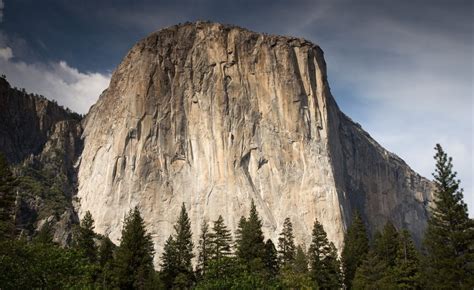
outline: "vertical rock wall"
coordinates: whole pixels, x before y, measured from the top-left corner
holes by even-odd
[[[110,85],[90,111],[84,123],[84,146],[79,171],[79,214],[90,210],[96,222],[96,230],[118,241],[124,215],[135,205],[140,206],[159,255],[167,238],[173,231],[173,226],[183,201],[188,208],[196,240],[202,219],[215,220],[220,214],[231,229],[235,230],[240,216],[248,213],[250,200],[254,199],[263,221],[266,236],[275,240],[286,217],[292,218],[297,242],[309,245],[312,225],[316,218],[322,222],[330,239],[340,248],[343,242],[343,234],[353,207],[362,208],[370,227],[377,228],[386,218],[396,218],[399,225],[409,222],[413,230],[422,231],[426,217],[422,205],[428,195],[429,183],[411,171],[405,163],[386,151],[339,111],[329,91],[323,54],[319,47],[302,39],[259,34],[236,27],[199,22],[170,27],[151,35],[134,46],[114,73]]]

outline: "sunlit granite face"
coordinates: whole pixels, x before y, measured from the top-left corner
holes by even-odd
[[[426,223],[425,204],[430,196],[431,184],[410,169],[401,159],[385,150],[357,125],[341,113],[330,93],[322,49],[303,39],[259,34],[241,28],[213,23],[198,22],[170,27],[156,32],[134,46],[113,74],[110,86],[91,109],[84,122],[84,147],[79,166],[78,210],[81,217],[88,209],[95,219],[97,232],[109,235],[116,243],[120,237],[124,215],[136,204],[140,207],[148,228],[153,236],[158,259],[166,239],[171,234],[183,201],[189,211],[195,242],[203,219],[215,220],[221,214],[230,229],[235,230],[241,215],[247,215],[252,198],[262,218],[266,237],[276,240],[285,218],[291,217],[297,242],[309,245],[312,226],[316,218],[323,224],[330,240],[340,249],[343,242],[343,235],[353,210],[358,207],[372,232],[391,218],[398,227],[406,227],[419,239]]]

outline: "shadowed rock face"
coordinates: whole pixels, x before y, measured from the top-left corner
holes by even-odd
[[[72,227],[78,220],[72,204],[73,197],[76,193],[77,175],[74,165],[82,150],[81,134],[82,136],[81,116],[72,112],[41,96],[26,93],[25,90],[13,89],[3,76],[0,80],[0,153],[4,154],[12,166],[13,171],[18,180],[15,190],[17,194],[15,214],[15,222],[18,232],[22,236],[31,236],[47,222],[51,225],[54,231],[54,240],[62,245],[67,245],[71,242]]]
[[[55,134],[60,134],[59,131],[66,132],[67,123],[71,123],[72,119],[79,127],[80,117],[76,114],[70,112],[43,97],[26,93],[25,91],[12,88],[8,82],[4,79],[0,77],[0,151],[5,155],[9,162],[14,164],[19,163],[31,156],[40,154],[48,141],[51,142],[51,136]],[[75,155],[74,151],[69,154]],[[73,149],[75,152],[80,150]]]
[[[297,242],[309,245],[312,225],[316,217],[324,226],[330,239],[340,248],[343,242],[343,235],[353,209],[360,208],[372,232],[391,218],[398,227],[407,226],[418,239],[426,224],[425,203],[430,195],[431,183],[411,170],[401,159],[383,149],[366,133],[339,110],[329,90],[323,53],[319,47],[303,39],[260,34],[236,27],[200,22],[169,27],[151,35],[134,46],[113,74],[110,85],[84,120],[84,146],[78,175],[79,183],[80,215],[90,210],[96,222],[96,230],[117,241],[120,237],[124,215],[135,205],[140,206],[149,230],[153,235],[158,258],[167,237],[171,234],[182,203],[188,208],[196,240],[202,219],[215,220],[220,214],[232,230],[236,229],[240,216],[248,213],[250,200],[254,199],[263,221],[265,234],[275,241],[285,218],[290,217],[293,223]]]

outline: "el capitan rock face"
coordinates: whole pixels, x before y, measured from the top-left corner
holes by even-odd
[[[316,218],[323,224],[330,240],[341,247],[346,226],[354,209],[359,208],[373,232],[391,218],[398,227],[405,226],[419,239],[426,225],[426,204],[430,195],[431,183],[412,171],[401,159],[385,150],[339,110],[329,90],[323,53],[319,47],[303,39],[259,34],[241,28],[213,23],[199,22],[169,27],[151,35],[134,46],[113,74],[110,85],[90,111],[84,122],[84,149],[81,157],[78,176],[79,215],[91,210],[98,233],[107,234],[116,242],[120,237],[124,215],[135,205],[139,206],[154,240],[158,258],[167,237],[171,234],[182,203],[186,205],[192,222],[194,239],[197,239],[202,219],[215,220],[221,214],[229,227],[234,231],[241,215],[246,215],[252,198],[263,220],[265,235],[275,241],[285,218],[290,217],[293,223],[297,242],[309,245],[312,225]]]

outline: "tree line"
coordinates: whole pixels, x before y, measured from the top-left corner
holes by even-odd
[[[190,220],[183,204],[172,234],[165,242],[163,253],[159,258],[159,272],[154,269],[154,246],[138,207],[131,210],[125,218],[119,245],[115,246],[109,239],[94,232],[94,221],[91,214],[87,211],[76,230],[73,246],[67,249],[59,247],[53,241],[50,227],[46,223],[30,242],[16,237],[11,217],[14,204],[13,190],[16,182],[4,158],[0,159],[0,289],[55,288],[140,289],[359,289],[472,289],[474,285],[474,221],[470,219],[456,175],[452,168],[452,160],[437,144],[435,158],[436,162],[434,203],[422,247],[418,251],[407,229],[398,229],[390,222],[370,239],[362,216],[356,211],[345,236],[344,245],[340,255],[333,243],[329,241],[323,226],[318,220],[314,221],[309,248],[295,243],[292,221],[287,217],[275,245],[271,239],[265,239],[262,229],[262,222],[252,199],[248,215],[240,219],[236,232],[232,235],[221,215],[213,222],[204,221],[201,226],[198,243],[194,246]]]

